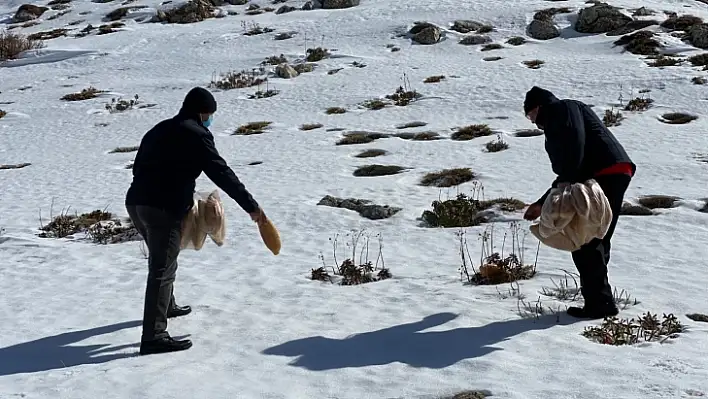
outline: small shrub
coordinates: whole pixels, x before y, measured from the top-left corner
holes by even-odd
[[[496,140],[492,141],[486,143],[485,146],[486,151],[491,153],[495,152],[499,152],[505,150],[509,148],[509,144],[504,141],[503,140],[500,135],[498,135]]]
[[[660,121],[669,124],[686,124],[688,123],[699,118],[697,116],[684,113],[680,112],[674,112],[670,113],[666,113],[662,115]]]
[[[325,113],[329,115],[338,114],[342,114],[346,113],[346,109],[339,107],[331,107],[327,109],[326,109]]]
[[[140,146],[131,146],[127,147],[118,147],[110,151],[109,153],[128,153],[138,151],[139,147]]]
[[[354,172],[353,171],[353,176],[358,177],[376,177],[393,175],[398,174],[407,169],[401,166],[391,165],[385,165],[373,164],[371,165],[367,165],[356,168]]]
[[[361,106],[370,110],[379,110],[385,108],[387,105],[387,103],[379,99],[371,99],[364,101],[361,105]]]
[[[649,209],[666,209],[674,207],[676,204],[676,202],[681,199],[679,197],[664,195],[647,195],[637,199],[638,204]]]
[[[53,217],[51,221],[45,225],[41,225],[39,237],[46,238],[62,238],[82,232],[84,232],[92,225],[98,222],[109,220],[114,216],[110,213],[98,210],[88,213],[72,215],[68,214],[69,208],[61,212],[59,216]]]
[[[364,230],[358,230],[346,235],[351,241],[346,244],[346,248],[351,251],[351,255],[339,263],[337,257],[339,250],[339,237],[338,233],[334,238],[329,238],[333,245],[334,267],[327,266],[324,255],[320,253],[320,259],[322,262],[322,266],[316,269],[311,270],[311,280],[323,281],[327,281],[345,286],[357,285],[384,280],[393,277],[390,271],[387,267],[386,269],[382,251],[383,245],[383,237],[379,234],[375,235],[378,241],[378,251],[376,259],[373,261],[369,259],[370,240],[371,236]],[[333,271],[331,276],[328,270]]]
[[[306,49],[306,62],[317,62],[329,57],[330,54],[327,49],[319,47],[312,49]]]
[[[495,207],[500,211],[505,212],[514,212],[524,208],[526,204],[519,200],[512,198],[499,198],[487,200],[480,200],[479,195],[483,191],[483,187],[478,184],[474,184],[473,192],[471,197],[464,194],[458,194],[456,198],[443,201],[438,200],[432,202],[432,210],[428,210],[424,211],[421,218],[424,224],[429,227],[442,227],[446,228],[455,227],[466,227],[477,226],[483,223],[487,223],[493,215],[488,211]]]
[[[132,109],[139,104],[139,96],[136,94],[131,100],[127,100],[120,98],[113,98],[111,103],[105,105],[105,109],[112,113],[123,112]]]
[[[655,58],[651,61],[647,63],[650,67],[658,67],[660,68],[680,65],[683,61],[683,59],[664,56],[660,56]]]
[[[6,31],[0,31],[0,62],[17,58],[21,53],[28,50],[39,49],[44,47],[44,43],[39,40],[34,40],[20,34],[16,34]]]
[[[480,51],[488,51],[501,49],[504,47],[500,44],[496,43],[490,43],[492,44],[487,44],[482,47]]]
[[[582,335],[598,343],[617,346],[624,345],[632,345],[641,342],[664,341],[670,338],[676,338],[678,334],[686,329],[673,314],[663,315],[663,319],[660,322],[657,316],[648,312],[637,320],[633,319],[618,319],[617,317],[605,318],[603,322],[600,326],[590,326],[585,328]]]
[[[471,140],[480,137],[489,136],[495,133],[490,129],[488,125],[484,124],[475,124],[459,128],[449,137],[453,140],[462,141]]]
[[[318,129],[323,127],[324,125],[320,123],[314,123],[310,124],[305,124],[301,125],[299,129],[303,131],[306,131]]]
[[[653,99],[646,97],[636,97],[628,102],[624,109],[626,111],[645,111],[650,108],[651,104],[653,103]]]
[[[580,286],[578,282],[580,278],[577,273],[573,273],[563,270],[565,276],[556,282],[552,277],[551,280],[553,287],[542,287],[541,295],[554,298],[561,301],[574,301],[580,297],[581,293]]]
[[[393,101],[395,105],[400,106],[405,106],[409,104],[422,96],[414,90],[410,89],[409,84],[405,83],[404,86],[399,86],[394,93],[390,95],[386,95],[386,98]],[[404,81],[407,79],[404,75]]]
[[[445,187],[449,187],[456,186],[474,179],[475,175],[470,168],[456,168],[452,169],[445,169],[438,172],[433,172],[425,174],[421,180],[420,185],[424,186]]]
[[[263,62],[262,60],[261,65],[277,65],[281,64],[286,63],[288,62],[287,58],[282,54],[278,55],[280,56],[273,56],[266,58]]]
[[[479,267],[475,268],[469,252],[465,231],[461,230],[457,232],[461,262],[460,273],[468,284],[481,285],[494,285],[531,279],[536,273],[536,264],[526,264],[524,257],[525,249],[523,245],[526,232],[517,221],[509,224],[509,230],[504,236],[504,242],[510,235],[511,247],[509,254],[504,254],[503,245],[501,253],[495,250],[494,241],[494,227],[488,227],[481,235],[481,250]],[[540,243],[538,244],[536,258],[540,247]]]
[[[431,76],[426,78],[424,81],[424,83],[438,83],[447,78],[443,75],[434,75],[436,76]]]
[[[264,133],[267,128],[272,124],[272,122],[266,121],[259,121],[255,122],[250,122],[238,127],[232,135],[247,135],[260,134]]]
[[[387,154],[388,153],[384,150],[378,149],[367,149],[356,155],[355,156],[355,157],[360,158],[368,158],[382,156]]]
[[[442,139],[441,138],[438,133],[434,132],[419,132],[415,133],[404,133],[396,134],[396,137],[401,138],[406,140],[419,141],[429,141]]]
[[[516,36],[508,39],[506,42],[508,44],[515,46],[523,45],[523,44],[527,43],[527,41],[524,37]]]
[[[106,92],[99,90],[92,86],[84,89],[77,93],[71,93],[63,96],[60,100],[69,101],[82,101],[95,98],[100,94]]]
[[[707,83],[708,82],[705,78],[701,77],[693,77],[691,80],[692,83],[696,85],[703,85]]]
[[[260,71],[254,71],[250,72],[243,70],[239,72],[232,71],[222,75],[218,80],[212,80],[207,87],[224,90],[237,89],[261,85],[267,82],[267,77],[261,77],[262,75]]]
[[[625,50],[633,54],[642,55],[654,55],[658,54],[658,50],[662,45],[654,38],[654,33],[650,31],[642,30],[628,35],[624,35],[614,42],[615,45],[620,46],[624,46]]]
[[[7,112],[1,109],[0,110],[0,118],[2,118],[7,115]]]
[[[241,26],[246,31],[242,34],[248,36],[253,36],[268,33],[274,32],[274,29],[266,27],[261,27],[258,23],[253,23],[249,24],[242,20]]]
[[[523,61],[522,63],[526,66],[531,69],[539,69],[544,63],[545,65],[545,61],[539,60],[531,60],[527,61]]]
[[[617,126],[621,124],[621,122],[624,118],[620,111],[613,108],[606,110],[603,117],[603,121],[604,125],[608,127]]]
[[[260,99],[272,97],[280,93],[280,91],[273,89],[268,89],[264,90],[259,90],[252,94],[248,95],[249,100],[250,99]]]

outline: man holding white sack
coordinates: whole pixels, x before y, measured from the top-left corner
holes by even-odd
[[[545,132],[545,148],[557,177],[552,184],[553,189],[564,183],[583,183],[589,179],[594,179],[602,189],[609,202],[612,213],[612,220],[605,236],[601,239],[596,238],[572,253],[572,257],[580,276],[581,291],[585,301],[584,307],[570,307],[567,312],[572,317],[595,319],[618,315],[618,311],[608,279],[607,265],[610,259],[611,240],[621,209],[625,193],[636,171],[636,167],[620,143],[588,105],[580,101],[567,99],[560,100],[550,91],[535,86],[527,92],[524,103],[524,111],[528,119]],[[525,220],[536,220],[541,214],[542,206],[550,191],[550,188],[543,196],[528,208],[524,216]]]
[[[182,221],[193,205],[196,180],[203,172],[220,188],[239,204],[251,217],[253,221],[259,223],[265,219],[265,215],[243,184],[215,148],[214,137],[208,129],[217,109],[216,101],[210,91],[196,86],[186,95],[179,113],[174,117],[160,122],[143,136],[133,167],[133,181],[126,195],[125,204],[130,217],[146,243],[149,251],[148,265],[149,269],[145,298],[140,355],[178,351],[189,349],[192,345],[191,340],[175,340],[167,333],[167,319],[188,314],[192,309],[188,306],[180,307],[174,301],[173,286],[178,265],[177,260],[180,250]]]

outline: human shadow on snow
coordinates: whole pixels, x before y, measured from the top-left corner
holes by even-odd
[[[0,376],[46,371],[86,364],[96,364],[108,362],[113,360],[135,356],[135,353],[114,353],[117,351],[138,346],[140,344],[128,344],[116,346],[109,344],[99,344],[78,346],[73,344],[95,336],[113,333],[124,329],[136,327],[141,325],[141,321],[137,320],[83,330],[69,332],[14,345],[0,349]]]
[[[298,357],[289,364],[315,371],[382,365],[398,362],[414,367],[438,369],[450,366],[462,360],[480,357],[501,349],[492,346],[524,332],[549,328],[555,325],[569,325],[576,321],[563,319],[558,323],[556,316],[546,316],[535,319],[519,319],[497,322],[478,327],[457,328],[443,331],[421,332],[423,330],[438,326],[457,318],[458,314],[448,313],[439,313],[424,318],[420,321],[353,335],[343,339],[338,339],[316,336],[291,341],[263,350],[262,354],[294,357]]]

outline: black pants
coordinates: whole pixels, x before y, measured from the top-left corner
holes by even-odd
[[[591,308],[601,308],[614,303],[612,289],[608,280],[608,264],[610,259],[611,241],[620,213],[625,193],[631,181],[631,177],[627,175],[618,174],[601,176],[594,178],[603,190],[612,210],[613,218],[604,239],[595,239],[572,253],[572,257],[580,276],[581,291],[585,301],[585,306]]]
[[[172,214],[157,208],[146,206],[126,206],[128,213],[134,225],[147,244],[148,250],[148,265],[149,269],[145,294],[143,321],[142,341],[147,341],[167,337],[167,312],[174,303],[173,286],[178,265],[177,260],[180,250],[182,220]]]

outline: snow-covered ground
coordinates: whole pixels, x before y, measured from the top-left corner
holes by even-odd
[[[435,398],[465,390],[488,390],[496,398],[678,398],[708,395],[707,327],[684,317],[688,313],[707,313],[708,300],[705,244],[708,240],[708,214],[699,212],[708,182],[707,165],[695,157],[707,151],[706,86],[692,84],[690,78],[707,74],[688,64],[661,69],[648,67],[643,59],[612,45],[618,37],[579,34],[571,29],[574,13],[556,16],[562,37],[487,52],[457,43],[462,35],[448,30],[444,41],[425,47],[397,35],[421,20],[447,28],[456,19],[470,19],[493,25],[492,40],[503,44],[510,36],[522,36],[535,11],[550,6],[587,7],[584,1],[361,0],[359,7],[246,16],[246,6],[223,6],[239,14],[183,25],[139,22],[127,17],[117,33],[48,39],[47,47],[0,66],[0,108],[8,113],[0,121],[0,164],[32,163],[23,169],[0,170],[0,320],[0,398],[311,398]],[[531,203],[554,179],[540,137],[515,137],[515,130],[533,128],[522,113],[523,95],[533,84],[593,104],[599,113],[647,88],[655,102],[645,113],[628,113],[620,126],[612,128],[639,167],[626,199],[649,194],[676,195],[685,201],[654,216],[622,216],[614,237],[610,282],[639,301],[619,315],[634,318],[645,312],[676,314],[690,330],[664,343],[617,347],[595,343],[582,336],[583,328],[600,322],[576,322],[563,315],[528,319],[519,317],[517,299],[504,296],[509,286],[469,286],[460,282],[457,229],[423,228],[417,220],[435,199],[457,191],[419,186],[421,175],[445,168],[472,167],[489,197],[510,196]],[[195,346],[182,353],[137,357],[147,266],[138,242],[96,245],[79,240],[37,238],[41,215],[44,222],[67,206],[81,213],[101,208],[126,217],[122,202],[132,174],[125,168],[135,153],[108,153],[117,146],[134,146],[153,124],[176,113],[187,90],[231,70],[252,69],[267,57],[282,54],[290,61],[304,57],[306,47],[328,47],[333,56],[316,63],[314,71],[291,79],[269,78],[269,87],[281,92],[267,99],[247,99],[257,87],[214,92],[220,107],[212,128],[218,148],[279,229],[284,246],[279,257],[270,254],[247,215],[224,195],[228,221],[227,245],[182,252],[176,287],[177,302],[194,306],[194,313],[168,323],[173,336],[190,336]],[[358,286],[341,286],[310,280],[310,270],[320,266],[319,253],[332,265],[332,236],[363,228],[383,236],[385,261],[394,278]],[[412,131],[436,131],[447,137],[455,127],[487,122],[511,147],[495,154],[482,151],[490,139],[419,141],[385,138],[367,144],[334,146],[344,133],[331,128],[397,133],[396,125],[413,121],[428,122]],[[72,0],[68,14],[49,20],[56,11],[45,12],[39,25],[11,30],[26,34],[70,26],[73,34],[87,24],[102,25],[102,17],[122,4]],[[529,302],[573,265],[569,254],[541,247],[536,277],[519,285]],[[371,221],[351,211],[316,205],[324,195],[361,198],[404,209],[390,219]],[[409,105],[374,111],[357,107],[363,101],[393,93],[406,77],[423,98]],[[708,17],[708,5],[692,0],[612,1],[627,8],[640,7],[672,11]],[[353,169],[372,162],[412,168],[391,177],[353,177]],[[150,107],[109,114],[104,107],[112,98],[135,96]],[[671,110],[692,113],[700,118],[686,125],[665,125],[657,117]],[[265,134],[232,136],[237,126],[254,121],[273,121]],[[59,98],[90,86],[107,91],[94,99],[67,103]],[[0,24],[7,24],[22,1],[0,1]],[[273,28],[275,32],[246,37],[242,22]],[[389,153],[377,159],[352,157],[365,148],[382,148]],[[699,51],[663,32],[669,45],[697,55]],[[472,255],[479,257],[476,236],[485,226],[468,229]],[[536,59],[546,61],[540,69],[529,69],[521,62]],[[300,124],[323,123],[323,128],[301,132]],[[273,40],[275,34],[298,31],[290,40]],[[540,298],[549,307],[568,305],[553,298]],[[348,113],[327,115],[325,108],[346,107]],[[215,186],[202,176],[197,189],[210,190]],[[424,84],[425,77],[447,75],[440,83]],[[128,4],[149,6],[141,16],[158,6],[150,0]],[[534,253],[537,242],[527,237],[527,253]],[[459,186],[460,192],[470,192],[472,182]],[[265,8],[271,2],[251,0]],[[503,234],[505,222],[495,226]]]

